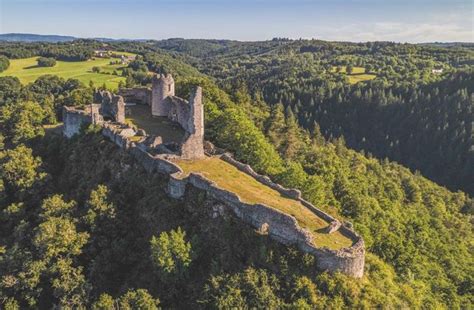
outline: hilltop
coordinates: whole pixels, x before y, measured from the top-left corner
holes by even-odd
[[[387,43],[360,44],[302,40],[278,40],[263,42],[226,42],[226,48],[216,49],[219,42],[186,41],[181,50],[161,48],[154,43],[109,42],[109,48],[139,55],[126,69],[128,89],[120,89],[127,103],[135,91],[136,113],[123,111],[118,97],[101,88],[94,89],[77,80],[44,75],[25,85],[13,76],[0,77],[0,303],[6,307],[111,307],[118,304],[123,308],[138,302],[149,308],[248,308],[468,308],[473,302],[472,199],[462,191],[454,192],[424,177],[425,173],[449,170],[458,182],[464,173],[471,178],[470,127],[472,87],[471,50]],[[257,178],[297,198],[299,189],[304,200],[353,229],[363,237],[366,251],[363,278],[353,278],[343,273],[328,273],[317,267],[322,261],[301,247],[304,243],[284,244],[271,237],[272,229],[255,212],[237,214],[221,201],[225,189],[234,193],[223,196],[242,205],[258,206],[263,199],[284,210],[282,220],[294,215],[303,226],[308,218],[298,203],[254,183]],[[231,152],[236,163],[215,161],[223,158],[165,159],[175,170],[165,175],[153,172],[162,161],[154,157],[178,152],[185,145],[185,155],[195,144],[183,144],[200,126],[186,117],[197,92],[201,86],[205,128],[204,138],[213,143],[215,152]],[[102,46],[102,42],[80,41],[73,44],[1,43],[0,52],[11,60],[39,55],[81,62]],[[160,98],[167,104],[150,116],[136,108],[148,101],[155,79],[145,79],[149,71],[175,78],[176,94]],[[61,135],[62,111],[73,110],[98,122],[97,112],[109,121],[119,116],[126,124],[105,129],[78,121],[70,140]],[[421,162],[438,168],[415,172],[384,157],[382,152],[367,153],[373,146],[414,166]],[[346,73],[350,66],[359,73],[362,67],[376,78],[352,84]],[[139,159],[134,155],[155,145],[161,148]],[[160,139],[148,139],[147,133],[159,133],[162,128],[170,130]],[[181,131],[163,121],[157,129],[154,123],[165,118],[179,124]],[[329,235],[315,227],[316,242]],[[94,94],[99,94],[108,104],[97,106]],[[419,145],[409,153],[403,152],[408,142]],[[348,148],[352,143],[361,143],[362,152]],[[161,90],[169,92],[174,88],[165,83]],[[329,238],[321,242],[347,242]],[[254,178],[243,178],[241,172]]]

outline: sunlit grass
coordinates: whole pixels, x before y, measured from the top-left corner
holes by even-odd
[[[119,75],[123,64],[117,64],[111,65],[110,62],[120,60],[117,58],[96,58],[85,61],[65,62],[67,61],[58,61],[54,67],[37,67],[37,57],[32,57],[20,59],[10,59],[10,65],[8,69],[0,74],[0,76],[14,76],[18,77],[21,83],[26,84],[33,82],[40,76],[48,74],[56,75],[65,79],[74,78],[79,80],[88,86],[91,80],[95,86],[102,86],[104,83],[109,89],[116,90],[120,82],[125,82],[125,78],[117,75],[112,75],[115,70]],[[102,72],[98,73],[91,72],[93,67],[100,67]]]
[[[376,75],[372,74],[369,74],[365,73],[365,68],[361,67],[353,67],[353,70],[351,74],[347,74],[346,71],[346,66],[341,66],[341,70],[339,72],[342,74],[347,75],[350,84],[355,84],[359,82],[364,81],[371,80],[376,78]],[[336,66],[333,66],[331,71],[336,73]]]
[[[127,106],[128,116],[127,114],[126,122],[144,130],[148,135],[161,136],[164,143],[171,142],[175,142],[177,143],[181,142],[184,136],[184,131],[179,124],[171,121],[165,117],[153,117],[151,113],[151,107],[147,105],[137,105],[133,106]]]

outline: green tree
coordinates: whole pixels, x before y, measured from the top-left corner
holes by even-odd
[[[116,309],[115,304],[113,297],[105,293],[102,293],[97,301],[93,303],[92,308],[94,310],[112,310]]]
[[[120,309],[127,310],[157,310],[160,303],[160,301],[158,298],[154,298],[146,289],[138,289],[136,290],[130,290],[122,296],[120,297],[119,301]]]
[[[248,268],[244,271],[233,275],[228,275],[212,276],[209,282],[205,285],[204,298],[205,304],[209,307],[221,309],[224,308],[237,308],[274,309],[281,308],[284,304],[282,300],[276,295],[280,287],[277,278],[271,274],[269,275],[264,269],[257,270],[252,268]]]
[[[37,65],[40,67],[52,67],[56,65],[56,60],[53,58],[43,57],[39,57],[37,60]]]
[[[10,64],[9,60],[6,56],[2,55],[0,55],[0,72],[2,72],[6,70],[6,68],[7,70]]]
[[[280,103],[272,106],[269,119],[268,120],[268,124],[266,129],[266,133],[269,138],[270,142],[274,145],[276,149],[280,149],[281,145],[283,144],[284,136],[286,125],[283,105]]]
[[[192,257],[191,242],[186,242],[185,238],[186,234],[179,226],[177,230],[172,230],[169,232],[163,232],[157,237],[153,236],[150,242],[151,258],[156,267],[157,267],[165,274],[182,276],[192,261]]]
[[[348,65],[347,65],[346,69],[346,73],[350,75],[351,74],[353,73],[353,69],[354,69],[352,65],[350,64]]]
[[[36,230],[33,240],[34,245],[37,247],[45,258],[51,258],[60,255],[68,256],[81,254],[82,248],[87,242],[90,234],[83,232],[78,232],[74,223],[71,219],[67,218],[52,217],[40,224]]]
[[[66,217],[70,216],[76,205],[75,201],[65,202],[62,195],[54,195],[54,196],[44,199],[41,207],[42,211],[40,215],[42,218],[61,217]]]
[[[14,104],[10,104],[2,108],[0,116],[0,125],[4,130],[6,137],[10,139],[13,143],[17,143],[31,139],[40,136],[44,136],[44,129],[42,126],[46,116],[44,109],[36,102],[27,101],[29,102],[22,102]]]
[[[60,307],[67,309],[75,309],[84,307],[87,302],[87,296],[90,286],[87,282],[82,272],[82,267],[77,268],[72,266],[72,260],[69,258],[59,258],[54,264],[51,269],[53,275],[52,278],[51,285],[53,289],[53,294],[57,299]]]
[[[5,156],[0,161],[1,166],[0,175],[4,183],[4,185],[9,192],[15,194],[19,194],[33,187],[35,183],[44,180],[46,174],[41,170],[42,160],[38,157],[34,157],[31,149],[23,145],[19,145],[12,150],[7,150]]]
[[[114,205],[108,202],[107,199],[109,192],[107,186],[103,185],[99,185],[96,189],[91,192],[90,197],[86,204],[88,208],[87,213],[84,218],[85,222],[89,225],[94,229],[97,221],[106,218],[113,219],[115,216],[115,210]]]

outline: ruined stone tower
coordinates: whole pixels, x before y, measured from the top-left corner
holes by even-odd
[[[175,95],[175,88],[174,81],[173,77],[169,74],[165,75],[161,74],[154,77],[152,83],[152,95],[151,110],[153,116],[168,116],[170,106],[167,98]]]
[[[204,111],[202,101],[202,87],[197,87],[194,93],[192,93],[190,97],[189,102],[190,107],[186,133],[183,143],[181,147],[181,157],[188,159],[192,159],[201,158],[205,156],[204,151]]]

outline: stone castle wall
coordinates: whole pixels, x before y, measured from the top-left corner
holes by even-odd
[[[133,103],[138,104],[147,105],[151,106],[152,97],[152,93],[151,89],[144,87],[140,87],[142,88],[123,88],[119,90],[118,95],[122,96],[127,103]]]
[[[247,224],[262,232],[266,233],[273,239],[287,245],[295,245],[305,252],[315,256],[318,269],[331,272],[340,272],[356,278],[363,277],[365,258],[365,246],[362,238],[349,227],[339,224],[339,231],[354,241],[351,247],[338,250],[314,247],[312,234],[304,228],[300,227],[296,219],[292,216],[263,204],[250,204],[243,202],[237,194],[218,187],[214,182],[197,173],[191,173],[186,177],[181,168],[169,160],[182,157],[174,155],[151,155],[139,143],[131,142],[129,138],[134,135],[134,130],[126,125],[109,124],[105,123],[102,133],[115,144],[131,153],[134,158],[150,173],[159,173],[169,177],[167,192],[171,198],[180,199],[185,195],[187,187],[192,186],[206,192],[209,197],[223,204],[226,212],[232,214]],[[226,161],[265,184],[290,197],[296,197],[312,211],[329,222],[339,222],[330,215],[315,207],[301,198],[298,190],[288,189],[271,181],[268,177],[255,173],[251,167],[234,160],[229,154],[225,154],[220,157]]]
[[[202,158],[205,156],[204,151],[204,110],[202,102],[202,91],[201,87],[197,87],[194,93],[192,93],[188,105],[190,110],[186,119],[186,134],[183,141],[181,148],[181,156],[186,159],[197,158]]]
[[[119,123],[125,123],[125,102],[122,96],[116,95],[108,91],[99,91],[95,93],[95,101],[101,104],[100,110],[100,114],[105,118],[107,118]]]
[[[94,104],[85,107],[84,109],[77,109],[73,107],[63,106],[62,116],[63,120],[63,134],[68,138],[70,138],[76,134],[79,133],[82,126],[93,123],[99,123],[103,121],[99,114],[99,105]]]
[[[179,97],[175,96],[175,85],[173,77],[169,74],[165,75],[160,74],[153,77],[151,91],[146,88],[141,88],[125,89],[120,92],[128,99],[133,102],[151,102],[151,114],[154,116],[163,116],[179,124],[185,130],[185,135],[180,144],[181,157],[188,159],[204,157],[204,108],[202,102],[202,90],[199,86],[191,95],[189,101]]]
[[[169,106],[167,118],[171,120],[180,124],[183,129],[187,132],[188,130],[188,120],[190,116],[190,109],[189,102],[181,98],[174,96],[167,98]]]

